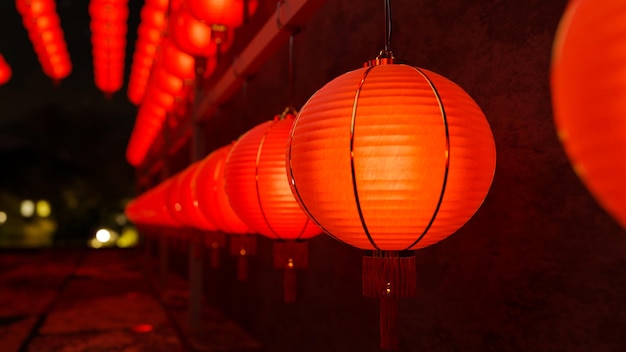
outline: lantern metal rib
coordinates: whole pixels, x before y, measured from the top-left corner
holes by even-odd
[[[443,177],[441,193],[432,217],[428,224],[421,235],[409,246],[405,250],[409,250],[420,242],[425,236],[432,225],[441,207],[446,189],[449,171],[450,161],[450,144],[449,127],[445,109],[439,93],[431,80],[423,71],[416,67],[413,67],[417,72],[421,74],[430,86],[435,96],[440,108],[442,120],[445,128],[446,147],[445,158],[445,171]]]
[[[363,230],[371,244],[376,250],[380,250],[380,249],[375,242],[370,233],[365,220],[362,209],[358,191],[354,162],[354,139],[357,110],[358,103],[361,90],[369,73],[375,66],[371,66],[363,72],[363,76],[355,93],[352,111],[350,130],[350,163],[353,189],[356,206]]]

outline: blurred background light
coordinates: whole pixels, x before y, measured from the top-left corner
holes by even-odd
[[[35,211],[35,203],[31,200],[24,200],[21,202],[20,209],[20,214],[24,217],[28,218],[33,216]]]
[[[51,207],[49,202],[45,200],[39,200],[36,204],[36,213],[39,217],[43,217],[44,218],[49,216],[51,212]]]

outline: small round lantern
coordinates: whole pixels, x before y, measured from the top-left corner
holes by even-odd
[[[227,157],[234,143],[222,147],[212,152],[201,161],[193,177],[192,198],[197,200],[199,208],[206,217],[222,231],[230,235],[230,254],[238,257],[238,281],[247,281],[247,260],[248,256],[256,254],[256,237],[248,235],[253,232],[240,218],[232,208],[228,201],[224,186],[224,168]]]
[[[287,152],[287,170],[293,194],[311,218],[328,234],[336,239],[361,249],[373,251],[373,256],[363,258],[363,292],[365,296],[381,298],[381,348],[397,349],[397,299],[414,296],[416,288],[416,263],[413,251],[439,242],[464,225],[481,205],[491,184],[495,167],[495,143],[488,123],[480,108],[464,90],[449,80],[431,71],[402,64],[394,64],[392,58],[380,58],[361,68],[337,77],[315,93],[303,107],[293,126]]]
[[[551,84],[554,118],[559,137],[575,171],[597,202],[626,230],[626,49],[626,2],[603,0],[578,0],[569,2],[558,29],[554,43],[551,72]]]
[[[306,268],[308,264],[307,244],[304,240],[320,234],[321,230],[312,222],[299,206],[291,192],[285,170],[286,145],[294,118],[294,112],[289,111],[281,116],[276,116],[274,120],[260,124],[241,136],[231,150],[225,168],[225,188],[231,206],[246,224],[259,234],[274,240],[274,268],[284,270],[284,302],[294,302],[296,297],[295,269]]]
[[[1,53],[0,56],[0,86],[5,84],[10,80],[12,76],[12,72],[11,68],[4,58],[4,57]]]

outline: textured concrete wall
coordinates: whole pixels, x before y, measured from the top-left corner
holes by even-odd
[[[575,176],[556,137],[552,121],[548,79],[552,40],[566,1],[449,0],[437,1],[393,0],[393,49],[397,57],[444,75],[462,86],[482,107],[492,127],[497,147],[497,170],[491,191],[481,209],[460,231],[438,244],[418,252],[418,296],[401,303],[401,350],[409,351],[614,351],[626,349],[626,241],[626,233],[600,209]],[[311,267],[299,275],[299,302],[289,305],[282,304],[282,274],[271,267],[271,241],[260,239],[258,255],[251,261],[250,282],[242,284],[235,281],[235,259],[225,258],[221,271],[206,273],[208,299],[246,327],[272,351],[378,351],[378,301],[361,297],[361,252],[323,235],[310,241]],[[300,107],[324,83],[374,57],[383,46],[383,1],[329,0],[296,38],[296,107]],[[249,82],[247,118],[243,116],[241,97],[235,97],[209,125],[207,150],[234,140],[239,134],[281,111],[288,103],[286,46]],[[271,12],[275,4],[266,2],[263,11]]]

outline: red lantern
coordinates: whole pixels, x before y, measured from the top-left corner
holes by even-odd
[[[161,51],[161,62],[165,70],[190,84],[195,78],[195,65],[193,56],[190,55],[182,51],[169,40],[164,40]]]
[[[5,84],[10,80],[12,76],[12,72],[11,68],[6,61],[3,55],[1,53],[0,55],[0,86]]]
[[[22,17],[22,21],[35,50],[39,61],[45,74],[52,78],[57,82],[67,76],[71,71],[72,67],[60,26],[60,21],[56,11],[55,1],[50,0],[16,0],[16,8]]]
[[[275,240],[274,257],[275,268],[285,270],[284,284],[285,302],[295,302],[295,269],[307,268],[307,246],[304,240],[320,234],[321,230],[312,222],[299,206],[291,192],[285,170],[286,148],[290,130],[295,116],[289,113],[283,119],[276,118],[255,127],[240,137],[230,152],[225,168],[225,188],[231,206],[244,222],[257,233]]]
[[[626,229],[626,115],[626,22],[626,3],[619,1],[597,0],[577,0],[569,3],[558,29],[554,44],[551,73],[551,83],[555,122],[560,139],[577,175],[598,202],[622,227]]]
[[[92,52],[94,59],[94,73],[96,86],[108,96],[119,90],[123,84],[123,76],[127,26],[126,22],[129,14],[127,4],[127,0],[91,0],[89,6],[89,13],[91,18],[90,27],[92,34]]]
[[[363,295],[381,298],[381,348],[396,348],[397,299],[414,295],[416,287],[415,257],[400,254],[439,242],[464,225],[481,205],[491,184],[495,167],[495,144],[489,125],[482,111],[469,95],[453,82],[435,73],[411,66],[390,63],[391,59],[375,60],[374,65],[349,72],[334,79],[314,94],[304,106],[295,121],[288,149],[288,172],[292,191],[310,217],[334,238],[364,250],[375,250],[375,257],[363,257]]]
[[[183,8],[181,8],[170,15],[169,33],[170,37],[177,47],[184,52],[195,57],[208,57],[216,55],[217,50],[217,45],[212,39],[211,32],[211,28],[204,23],[196,19]]]
[[[252,15],[256,10],[258,6],[258,0],[248,0],[248,9],[245,8],[246,0],[186,0],[185,4],[188,8],[190,13],[196,18],[208,24],[215,25],[220,25],[235,28],[243,25],[245,12],[247,11],[248,15]]]
[[[218,232],[216,225],[211,222],[199,209],[197,200],[193,198],[192,187],[196,186],[194,182],[194,175],[196,170],[200,163],[196,162],[175,176],[175,180],[172,184],[169,191],[169,197],[170,208],[173,212],[175,217],[188,228],[200,231],[202,232],[206,246],[211,249],[212,253],[211,258],[211,267],[217,268],[219,261],[219,249],[225,245],[226,239],[224,233]]]
[[[206,217],[222,231],[230,234],[230,254],[238,257],[238,278],[241,282],[247,279],[247,257],[256,254],[256,242],[254,236],[247,236],[253,232],[239,217],[232,208],[228,200],[224,186],[225,182],[224,171],[226,159],[233,144],[221,147],[212,152],[204,159],[200,163],[193,177],[192,197],[197,200],[199,208]]]

